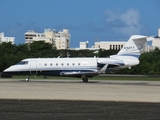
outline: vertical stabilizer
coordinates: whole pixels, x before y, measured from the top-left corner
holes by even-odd
[[[127,43],[124,45],[122,49],[118,52],[116,56],[130,56],[134,57],[138,59],[143,49],[144,45],[147,41],[147,36],[138,35],[134,35],[132,36],[131,36]]]

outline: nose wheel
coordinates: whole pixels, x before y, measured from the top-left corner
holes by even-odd
[[[29,80],[29,76],[26,76],[26,77],[25,81],[28,82]]]

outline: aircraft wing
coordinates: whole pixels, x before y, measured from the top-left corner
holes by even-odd
[[[121,62],[119,63],[111,63],[113,62],[109,63],[101,62],[99,63],[97,63],[97,69],[87,70],[83,71],[85,70],[75,71],[77,70],[73,71],[63,71],[59,74],[62,76],[81,77],[83,75],[90,77],[97,76],[95,75],[106,73],[107,68],[108,69],[112,69],[120,67],[124,65],[125,64]]]

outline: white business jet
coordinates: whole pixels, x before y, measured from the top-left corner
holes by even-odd
[[[3,71],[3,74],[18,75],[26,75],[26,81],[29,81],[29,76],[32,75],[56,76],[63,76],[78,77],[82,78],[83,82],[88,82],[88,77],[92,77],[101,74],[106,73],[107,70],[115,70],[123,68],[129,68],[138,64],[139,64],[139,57],[141,53],[145,43],[147,42],[147,36],[137,35],[133,35],[118,53],[115,55],[110,56],[110,58],[60,58],[28,58],[21,61],[17,64],[11,66]]]

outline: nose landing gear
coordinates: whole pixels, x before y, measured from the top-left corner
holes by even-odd
[[[29,76],[26,76],[26,77],[25,81],[28,82],[29,82]]]

